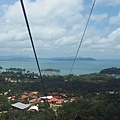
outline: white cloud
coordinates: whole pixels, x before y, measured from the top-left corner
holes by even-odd
[[[114,48],[119,49],[120,49],[120,44],[119,44]]]
[[[107,55],[106,58],[109,57],[113,58],[112,57],[112,52],[114,57],[115,54],[113,53],[117,53],[117,57],[119,53],[118,49],[120,49],[120,40],[119,42],[120,34],[120,28],[117,28],[117,29],[113,31],[105,37],[100,34],[95,34],[93,33],[95,32],[91,31],[92,32],[88,31],[91,36],[86,38],[83,42],[83,45],[82,43],[80,54],[86,53],[86,55],[89,55],[90,52],[93,56],[96,55],[97,55],[98,59],[100,54],[101,55],[103,56]],[[99,31],[95,31],[98,33],[99,33]]]
[[[94,42],[90,39],[86,40],[83,44],[83,45],[88,46],[92,44]]]
[[[72,41],[76,33],[77,34],[80,30],[81,29],[76,27],[80,25],[79,20],[83,18],[83,16],[79,13],[84,10],[82,0],[75,0],[77,1],[71,0],[43,0],[37,0],[33,2],[32,2],[28,0],[24,0],[26,10],[31,29],[36,47],[37,51],[42,49],[44,50],[48,49],[52,51],[52,52],[60,46],[64,44],[65,45],[71,41]],[[19,0],[12,5],[5,5],[2,7],[4,12],[4,17],[3,15],[1,22],[0,20],[0,24],[4,31],[0,31],[0,43],[5,40],[4,46],[5,48],[2,47],[3,50],[4,48],[7,52],[16,48],[16,52],[21,50],[20,49],[22,48],[24,52],[28,52],[31,47],[29,43],[29,38],[28,35],[21,7]],[[12,49],[9,48],[11,47]]]
[[[56,42],[56,44],[63,45],[73,44],[77,42],[76,39],[76,37],[74,36],[70,37],[63,37],[62,39],[58,39]]]
[[[111,25],[112,24],[120,24],[120,10],[117,16],[112,16],[109,21]]]
[[[82,36],[83,32],[87,19],[88,11],[88,9],[89,8],[85,9],[83,4],[83,0],[35,0],[37,1],[24,0],[27,14],[36,49],[38,54],[40,57],[59,56],[74,56]],[[28,34],[23,15],[20,3],[20,1],[16,1],[13,5],[5,5],[2,7],[3,15],[0,20],[0,24],[1,28],[0,33],[0,53],[3,53],[3,51],[6,51],[6,54],[26,54],[30,55],[33,54]],[[112,48],[111,47],[118,51],[119,48],[120,28],[117,29],[113,31],[106,32],[105,29],[101,29],[103,26],[98,27],[101,21],[108,20],[109,18],[108,13],[103,13],[99,12],[99,14],[93,12],[90,21],[97,23],[95,24],[89,24],[81,46],[81,50],[80,53],[83,54],[87,54],[91,52],[92,54],[95,52],[104,52],[108,51]],[[111,17],[110,22],[111,20],[111,24],[116,22],[112,20],[115,18],[116,20],[120,18],[117,16]],[[104,2],[107,4],[109,4],[104,1],[100,0],[101,3]],[[116,3],[118,1],[115,1],[115,5]],[[93,25],[98,25],[96,26]]]
[[[97,45],[93,46],[95,48],[100,49],[104,49],[104,51],[109,51],[107,50],[111,51],[115,51],[116,47],[118,50],[119,46],[118,46],[120,43],[119,39],[120,37],[120,28],[117,28],[117,29],[113,31],[113,32],[108,35],[109,36],[105,38],[101,38],[98,42]]]
[[[19,2],[15,2],[14,5],[6,6],[6,11],[4,17],[5,21],[10,24],[14,24],[12,25],[16,24],[20,24],[23,23],[23,16],[21,10],[20,3]]]
[[[109,36],[109,39],[112,41],[119,41],[120,35],[120,28],[117,28],[116,30],[112,32]]]
[[[105,19],[106,19],[108,15],[105,13],[103,14],[95,14],[97,15],[93,14],[92,13],[91,20],[97,21],[95,22],[100,22]]]

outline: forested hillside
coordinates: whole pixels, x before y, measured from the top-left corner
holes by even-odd
[[[119,114],[120,108],[120,78],[116,78],[111,76],[105,75],[98,73],[83,75],[75,76],[77,75],[64,75],[66,76],[54,75],[51,76],[47,75],[43,75],[43,78],[45,86],[47,93],[50,92],[60,92],[67,93],[69,97],[72,93],[75,97],[76,95],[76,100],[74,102],[68,103],[63,103],[61,107],[56,108],[55,110],[51,108],[45,106],[41,106],[42,109],[38,112],[31,112],[13,111],[9,108],[11,103],[7,100],[7,97],[11,95],[16,95],[18,98],[23,92],[28,91],[37,91],[41,93],[41,94],[45,94],[44,93],[43,87],[39,78],[35,79],[30,78],[30,79],[26,78],[24,75],[21,77],[21,81],[16,77],[15,77],[17,73],[0,73],[0,89],[1,93],[0,98],[0,112],[5,111],[7,111],[5,113],[1,113],[0,115],[0,119],[3,120],[24,120],[28,119],[33,120],[39,120],[37,119],[44,120],[74,120],[77,113],[80,113],[82,120],[119,120],[120,116]],[[12,78],[10,79],[18,82],[10,82],[7,78],[6,80],[6,75]],[[7,96],[5,93],[8,92]]]

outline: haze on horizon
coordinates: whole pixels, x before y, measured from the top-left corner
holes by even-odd
[[[90,11],[93,0],[24,0],[26,10],[30,25],[30,26],[34,41],[38,57],[42,58],[51,57],[61,57],[75,56],[86,22]],[[80,51],[78,56],[85,57],[91,57],[97,59],[103,59],[101,58],[110,59],[120,59],[120,0],[111,0],[107,1],[103,0],[97,0],[86,32]],[[29,38],[26,27],[21,7],[19,0],[0,0],[0,27],[1,25],[0,34],[0,56],[10,56],[8,55],[15,56],[33,56],[33,53]]]

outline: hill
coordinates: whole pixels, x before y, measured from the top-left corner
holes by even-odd
[[[114,67],[110,68],[109,68],[101,70],[100,73],[105,74],[120,74],[120,68]]]
[[[58,60],[71,61],[72,60],[73,62],[74,58],[75,57],[53,57],[51,58],[47,58],[50,60],[57,60],[60,61]],[[96,60],[90,57],[85,58],[81,57],[79,57],[75,60],[81,60],[90,61],[94,61]]]
[[[0,56],[0,61],[33,61],[36,59],[34,57],[22,56]],[[59,61],[63,60],[68,61],[73,61],[74,59],[74,57],[53,57],[49,58],[37,58],[40,60],[52,60]],[[83,57],[79,57],[75,60],[82,60],[89,61],[93,61],[96,59],[89,57],[85,58]]]

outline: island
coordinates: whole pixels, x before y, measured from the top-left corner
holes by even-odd
[[[4,68],[0,66],[0,69],[2,69]]]
[[[48,58],[48,60],[61,61],[73,61],[74,59],[74,57],[51,57],[53,58]],[[85,58],[83,57],[77,57],[76,60],[87,61],[95,61],[95,59],[90,57]]]
[[[48,72],[57,72],[57,73],[61,71],[58,69],[46,68],[48,69],[41,69],[41,71]]]
[[[120,74],[120,68],[114,67],[110,68],[107,68],[100,71],[100,73],[105,74]]]
[[[6,68],[6,71],[22,71],[20,72],[25,71],[27,70],[20,68]]]

